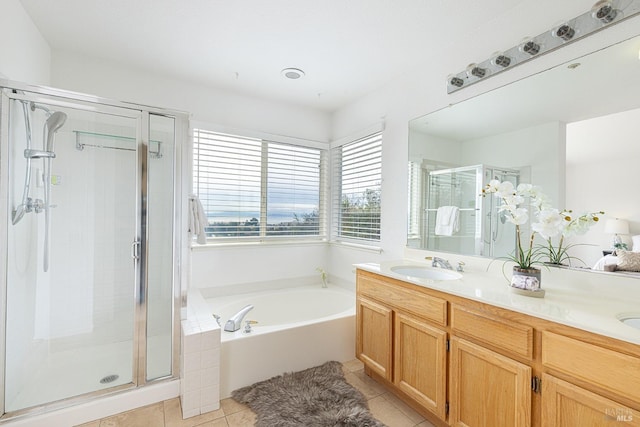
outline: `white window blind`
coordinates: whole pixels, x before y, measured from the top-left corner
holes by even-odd
[[[250,240],[302,236],[318,238],[324,235],[325,223],[323,205],[325,170],[325,150],[208,131],[194,129],[194,191],[201,201],[208,219],[207,236],[214,239],[235,239]]]
[[[334,149],[333,156],[334,172],[333,176],[334,188],[332,204],[333,208],[332,217],[332,235],[335,240],[352,240],[363,243],[380,241],[381,168],[382,133],[376,133],[343,145]]]
[[[411,240],[420,238],[421,201],[421,186],[422,174],[421,165],[419,162],[409,161],[408,164],[408,216],[408,239]]]

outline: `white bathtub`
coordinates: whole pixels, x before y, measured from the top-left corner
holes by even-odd
[[[211,313],[219,315],[222,328],[228,318],[248,304],[255,306],[243,320],[257,320],[249,334],[244,333],[244,321],[240,330],[235,332],[221,331],[220,398],[229,397],[232,390],[287,372],[309,368],[330,360],[347,361],[355,358],[355,292],[333,285],[323,289],[320,284],[209,298],[204,297]]]

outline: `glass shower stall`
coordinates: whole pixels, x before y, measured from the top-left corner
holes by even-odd
[[[520,171],[481,165],[473,165],[453,168],[426,171],[423,180],[426,184],[424,188],[426,193],[423,199],[426,203],[423,209],[422,241],[426,243],[422,246],[426,249],[472,255],[495,257],[503,256],[513,251],[515,246],[515,229],[512,224],[506,222],[506,217],[499,210],[499,199],[495,197],[482,197],[482,188],[493,179],[512,182],[516,187],[519,182]],[[437,231],[438,209],[445,206],[455,207],[457,214],[456,228],[448,233],[441,233]]]
[[[0,114],[0,193],[3,206],[0,210],[0,263],[3,273],[0,281],[0,331],[3,344],[1,380],[1,413],[8,417],[64,405],[101,394],[130,389],[178,376],[179,340],[179,277],[181,201],[180,160],[187,133],[188,115],[180,113],[0,80],[1,91]]]

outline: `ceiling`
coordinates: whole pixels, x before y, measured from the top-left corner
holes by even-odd
[[[474,35],[480,23],[496,19],[527,0],[269,0],[21,0],[22,5],[49,44],[53,52],[64,51],[123,64],[130,67],[200,84],[327,111],[333,111],[374,90],[411,69],[447,55],[451,44]],[[307,74],[299,80],[287,80],[280,73],[286,67],[300,68]]]

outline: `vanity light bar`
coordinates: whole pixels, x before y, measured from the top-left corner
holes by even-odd
[[[447,93],[450,94],[475,83],[558,48],[566,44],[587,36],[609,26],[640,13],[640,0],[601,0],[594,5],[591,10],[575,18],[562,23],[552,29],[537,36],[523,39],[518,46],[513,47],[503,52],[495,52],[491,58],[478,63],[470,64],[465,71],[450,75],[447,79]]]

